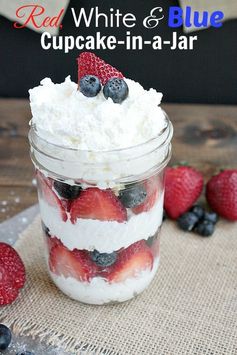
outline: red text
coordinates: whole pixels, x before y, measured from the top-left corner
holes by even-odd
[[[14,27],[18,29],[20,28],[24,28],[28,25],[30,24],[37,29],[44,27],[46,28],[49,27],[59,27],[60,25],[61,19],[65,9],[61,9],[58,15],[52,17],[46,16],[45,15],[45,9],[43,6],[37,5],[26,5],[19,8],[18,8],[16,12],[16,16],[20,19],[22,19],[24,22],[21,24],[17,22],[14,23]]]

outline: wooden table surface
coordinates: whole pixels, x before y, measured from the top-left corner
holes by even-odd
[[[166,104],[163,107],[171,118],[174,126],[173,155],[171,163],[182,161],[186,161],[203,172],[206,179],[221,168],[226,168],[237,167],[237,106],[225,106]],[[33,167],[29,155],[29,146],[27,138],[28,129],[29,129],[28,123],[31,117],[28,100],[20,99],[0,99],[0,223],[33,204],[37,202],[36,188],[34,184],[34,176]]]

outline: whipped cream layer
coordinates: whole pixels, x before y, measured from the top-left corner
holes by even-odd
[[[43,199],[39,198],[41,217],[44,223],[50,229],[50,234],[57,237],[69,250],[78,249],[83,249],[91,251],[95,249],[102,253],[110,253],[121,248],[126,248],[130,245],[138,241],[143,239],[147,240],[151,236],[155,234],[162,223],[163,213],[163,193],[159,198],[156,203],[150,211],[141,213],[136,215],[134,214],[130,216],[127,222],[121,223],[114,221],[103,221],[88,219],[83,219],[79,218],[75,224],[71,223],[70,219],[63,223],[58,209],[48,205]]]
[[[92,279],[90,283],[81,282],[71,277],[66,278],[63,276],[58,276],[49,271],[51,278],[61,291],[71,298],[84,303],[93,304],[99,305],[111,302],[121,302],[126,301],[132,298],[143,291],[150,283],[154,277],[159,265],[159,257],[154,262],[152,270],[145,270],[140,273],[137,277],[127,279],[123,282],[117,283],[109,283],[101,277],[96,277]]]
[[[84,96],[81,92],[77,90],[77,84],[71,81],[68,76],[62,84],[55,84],[48,78],[41,81],[41,85],[30,90],[30,103],[32,112],[32,116],[31,124],[35,125],[39,135],[47,141],[64,147],[83,150],[102,151],[131,147],[145,142],[159,135],[162,130],[167,126],[167,121],[163,112],[158,106],[161,102],[162,94],[153,89],[147,91],[138,83],[129,79],[125,79],[129,89],[129,96],[120,104],[115,104],[110,98],[106,100],[102,91],[95,97],[89,98]]]

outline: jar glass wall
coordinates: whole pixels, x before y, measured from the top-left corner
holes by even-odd
[[[148,142],[135,147],[104,152],[80,151],[57,146],[42,139],[34,126],[30,129],[31,157],[36,169],[38,192],[48,270],[53,281],[65,294],[74,299],[85,303],[100,304],[125,301],[141,293],[151,282],[158,268],[160,256],[160,248],[159,231],[162,223],[163,213],[164,185],[164,170],[170,158],[171,150],[172,125],[166,116],[167,125],[163,132],[157,137]]]

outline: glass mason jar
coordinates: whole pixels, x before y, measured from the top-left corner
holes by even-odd
[[[156,137],[145,143],[129,148],[110,151],[86,151],[67,148],[50,143],[42,138],[33,125],[30,130],[29,137],[31,148],[31,157],[36,169],[39,202],[45,241],[45,247],[48,270],[53,281],[61,291],[73,299],[90,304],[104,304],[112,302],[121,302],[130,299],[140,293],[149,285],[158,269],[160,250],[159,232],[163,217],[164,179],[164,170],[170,158],[171,152],[172,124],[165,114],[167,124],[165,129]]]

